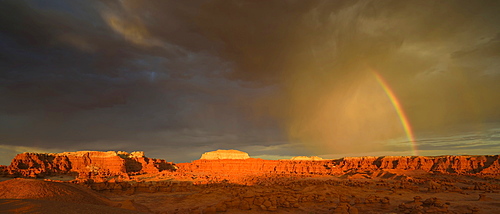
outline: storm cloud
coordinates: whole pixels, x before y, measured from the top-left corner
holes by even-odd
[[[373,73],[380,75],[397,97],[415,135],[419,152],[426,155],[498,152],[500,121],[500,19],[499,1],[265,1],[134,1],[22,1],[5,0],[0,2],[0,129],[0,143],[5,153],[35,149],[45,151],[91,150],[145,150],[147,155],[178,162],[197,159],[202,152],[223,148],[241,149],[257,157],[277,158],[298,155],[322,155],[326,157],[340,157],[344,155],[385,154],[410,155],[412,148],[393,104]],[[473,133],[476,138],[464,140],[462,136]],[[442,140],[446,136],[454,136],[455,142]],[[458,146],[457,142],[464,142],[465,147]]]

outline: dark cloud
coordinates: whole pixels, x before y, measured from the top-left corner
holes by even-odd
[[[500,120],[499,25],[498,1],[451,1],[443,2],[401,1],[268,1],[264,3],[252,1],[117,1],[6,1],[0,1],[0,85],[0,133],[2,145],[57,150],[102,149],[145,150],[163,158],[174,157],[178,162],[198,158],[200,152],[221,148],[241,148],[261,157],[283,157],[299,153],[332,155],[364,153],[372,151],[405,152],[403,147],[391,147],[386,140],[405,142],[405,131],[391,101],[375,76],[375,71],[385,80],[399,101],[424,150],[451,148],[460,150],[452,141],[424,140],[430,132],[439,135],[458,133],[457,130],[484,131],[484,124],[497,124]],[[9,151],[20,151],[16,148],[8,147]],[[484,140],[480,137],[465,141]]]
[[[496,12],[498,1],[484,1],[477,3],[462,1],[443,2],[353,1],[343,4],[318,1],[261,4],[249,1],[240,1],[229,4],[219,1],[212,1],[202,7],[198,22],[205,35],[223,44],[220,55],[235,63],[235,70],[226,77],[262,84],[279,84],[286,92],[264,107],[276,116],[282,118],[292,140],[304,142],[308,147],[319,142],[319,148],[331,147],[331,150],[352,151],[352,146],[373,150],[372,141],[404,135],[399,119],[395,114],[382,89],[375,81],[369,70],[375,70],[384,78],[399,100],[417,134],[432,130],[443,133],[456,131],[456,127],[469,123],[469,128],[481,123],[498,121],[499,92],[498,53],[496,47],[500,18]],[[471,129],[481,129],[480,125]]]

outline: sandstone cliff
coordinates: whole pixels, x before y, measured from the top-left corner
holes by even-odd
[[[229,159],[246,159],[250,158],[248,154],[244,152],[236,150],[216,150],[218,151],[207,152],[203,154],[202,155],[200,159],[209,160]]]
[[[499,155],[471,156],[443,156],[433,157],[411,156],[361,157],[324,160],[313,157],[301,157],[290,160],[267,160],[250,158],[247,153],[234,150],[220,150],[203,154],[201,159],[187,163],[173,164],[164,160],[148,158],[141,152],[128,153],[124,152],[101,152],[89,151],[58,153],[26,153],[18,154],[3,172],[13,176],[36,177],[43,177],[48,175],[69,174],[77,175],[81,178],[109,178],[115,176],[126,178],[131,175],[142,174],[155,174],[165,170],[167,174],[175,170],[175,176],[196,177],[205,177],[209,180],[213,178],[221,180],[236,180],[259,175],[278,175],[317,176],[330,175],[365,178],[378,177],[396,177],[409,171],[427,173],[434,173],[463,175],[500,176],[500,160]]]
[[[381,157],[366,157],[346,158],[331,160],[317,160],[313,161],[305,160],[267,160],[250,158],[248,159],[238,159],[210,160],[202,159],[186,163],[177,164],[179,173],[213,176],[218,176],[225,179],[227,178],[270,173],[282,175],[284,174],[299,175],[344,175],[349,173],[358,172],[383,176],[388,176],[386,172],[409,171],[416,170],[429,173],[455,174],[464,175],[491,175],[498,176],[500,173],[500,160],[499,155],[488,155],[484,156],[450,156],[428,157],[417,156]]]
[[[131,153],[110,151],[106,152],[92,151],[81,151],[77,152],[51,153],[26,153],[18,154],[7,168],[7,173],[14,176],[35,177],[43,177],[48,175],[61,174],[77,174],[80,178],[100,176],[103,177],[117,176],[126,177],[131,174],[156,173],[165,170],[169,170],[174,168],[174,164],[160,159],[155,159],[144,157],[144,152],[135,152]]]

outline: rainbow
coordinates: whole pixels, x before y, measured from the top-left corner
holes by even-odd
[[[416,144],[414,135],[408,119],[397,97],[394,92],[389,86],[389,85],[382,77],[379,73],[374,70],[371,71],[374,75],[377,81],[383,89],[389,98],[397,113],[400,119],[402,125],[409,141],[411,143],[412,151],[412,155],[418,155],[418,149]]]

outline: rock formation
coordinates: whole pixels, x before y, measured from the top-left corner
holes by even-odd
[[[176,165],[180,168],[176,172],[187,174],[204,174],[208,177],[216,178],[219,180],[240,181],[245,177],[263,174],[316,176],[331,175],[345,175],[352,178],[368,178],[379,177],[388,178],[392,177],[397,178],[401,178],[406,177],[404,172],[410,171],[414,172],[447,174],[456,175],[477,175],[499,177],[499,170],[496,169],[500,163],[499,155],[487,155],[485,156],[450,156],[428,157],[417,156],[381,157],[366,157],[346,158],[331,160],[317,160],[313,161],[307,160],[267,160],[251,158],[245,159],[202,159],[193,161],[190,163],[181,163]]]
[[[68,204],[87,199],[77,198],[69,188],[76,183],[91,189],[114,202],[112,206],[150,213],[239,213],[243,212],[256,213],[270,212],[285,213],[481,213],[494,213],[498,208],[494,202],[500,200],[499,166],[500,162],[499,155],[479,156],[446,156],[430,157],[410,156],[364,157],[323,160],[313,157],[299,157],[287,160],[267,160],[252,158],[242,151],[219,151],[205,153],[202,159],[175,165],[161,160],[146,158],[142,152],[73,152],[53,154],[22,153],[17,156],[10,166],[4,167],[4,171],[13,175],[39,177],[46,175],[77,174],[82,178],[89,178],[69,181],[66,186],[38,180],[30,181],[16,179],[0,183],[0,200],[17,200],[12,198],[34,198],[18,200],[56,200],[47,203],[61,202]],[[60,210],[53,213],[67,213]],[[47,190],[45,186],[57,191]],[[448,203],[449,195],[453,199]]]
[[[246,159],[250,158],[248,154],[244,152],[236,150],[219,150],[215,151],[207,152],[203,154],[202,155],[200,159],[205,160],[210,160],[229,159]]]
[[[477,175],[499,177],[500,161],[499,155],[471,156],[443,156],[433,157],[411,156],[364,157],[333,159],[326,160],[316,157],[296,157],[291,160],[267,160],[250,158],[247,153],[235,150],[218,150],[203,154],[200,160],[175,165],[164,160],[145,157],[143,152],[135,152],[131,153],[110,151],[106,152],[88,151],[57,153],[23,153],[16,156],[10,165],[2,170],[11,176],[40,177],[49,175],[68,174],[78,175],[82,178],[110,177],[115,176],[126,178],[131,175],[144,174],[154,174],[165,170],[170,171],[177,169],[177,174],[190,175],[205,174],[210,178],[216,178],[222,180],[240,180],[244,177],[263,174],[314,176],[335,175],[340,176],[344,175],[350,178],[397,177],[404,177],[405,171],[410,171],[426,173],[435,173],[459,175]]]
[[[309,161],[324,160],[320,157],[316,156],[309,156],[311,157],[305,156],[295,156],[297,157],[292,157],[291,160],[311,160]]]
[[[88,178],[98,176],[104,177],[119,176],[126,177],[132,174],[157,173],[161,171],[174,169],[175,166],[171,163],[161,159],[154,159],[145,157],[143,152],[135,152],[131,153],[110,151],[106,152],[92,151],[80,151],[78,152],[50,153],[26,153],[18,154],[7,168],[7,173],[13,176],[34,177],[43,177],[48,175],[67,174],[75,174],[82,178]]]
[[[7,166],[3,165],[0,165],[0,176],[4,176],[8,175]]]

